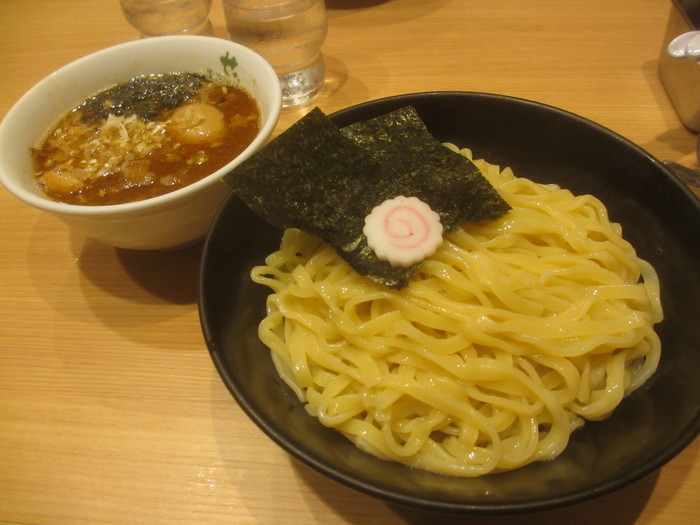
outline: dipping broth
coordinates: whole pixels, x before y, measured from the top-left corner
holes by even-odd
[[[70,204],[89,205],[110,205],[138,201],[165,194],[189,185],[216,171],[237,156],[254,140],[260,129],[260,111],[254,99],[241,88],[231,85],[227,78],[210,77],[191,73],[170,73],[137,77],[125,83],[114,86],[91,97],[63,116],[38,147],[31,150],[38,186],[52,199]]]

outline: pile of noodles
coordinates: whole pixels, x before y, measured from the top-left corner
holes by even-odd
[[[273,289],[268,298],[268,314],[258,327],[261,340],[270,348],[278,373],[321,424],[337,429],[365,452],[417,468],[455,476],[474,476],[511,469],[558,456],[567,445],[571,433],[587,420],[606,419],[625,396],[645,382],[656,369],[661,347],[653,325],[662,319],[658,278],[653,268],[622,238],[620,225],[610,222],[605,205],[590,195],[575,196],[567,190],[515,177],[512,171],[478,160],[477,166],[513,209],[501,218],[488,223],[465,224],[446,235],[441,249],[419,266],[409,285],[399,291],[380,286],[357,274],[325,243],[298,230],[286,230],[280,248],[252,271],[252,279]]]

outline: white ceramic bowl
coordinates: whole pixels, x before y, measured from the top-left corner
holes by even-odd
[[[188,36],[167,36],[125,43],[91,54],[65,66],[48,76],[32,88],[14,105],[0,124],[0,180],[11,193],[28,204],[51,213],[87,236],[117,247],[133,249],[171,249],[190,244],[204,237],[218,208],[230,192],[221,177],[263,145],[271,135],[277,123],[281,107],[281,93],[278,78],[271,66],[255,52],[231,41],[210,37]],[[99,91],[139,75],[185,71],[205,74],[208,70],[232,74],[257,102],[261,113],[260,132],[247,149],[225,166],[197,182],[168,194],[132,203],[102,206],[86,206],[66,204],[49,199],[36,187],[29,148],[38,144],[49,129],[63,114]],[[225,72],[221,57],[235,57],[238,66]]]

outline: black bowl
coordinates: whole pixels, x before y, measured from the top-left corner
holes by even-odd
[[[603,127],[565,111],[529,101],[490,94],[455,92],[407,94],[358,105],[331,115],[334,122],[341,126],[383,114],[405,105],[414,105],[436,138],[472,148],[476,156],[513,169],[516,174],[544,183],[556,183],[577,193],[593,193],[606,204],[613,220],[622,223],[625,237],[655,266],[660,276],[666,319],[657,327],[664,347],[659,369],[649,382],[626,399],[606,422],[590,422],[574,434],[566,451],[557,459],[508,472],[469,479],[442,476],[379,460],[358,450],[342,436],[309,416],[288,388],[278,379],[267,349],[257,338],[257,325],[264,314],[267,289],[250,282],[249,269],[278,247],[281,234],[254,215],[234,195],[222,206],[206,241],[200,277],[200,314],[204,335],[217,370],[239,404],[257,425],[288,452],[320,472],[351,487],[395,503],[446,512],[507,513],[542,510],[579,502],[617,490],[660,468],[696,438],[700,430],[700,271],[700,201],[666,168],[640,148]]]

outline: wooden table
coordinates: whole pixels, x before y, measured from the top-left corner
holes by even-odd
[[[700,522],[697,499],[700,488],[700,439],[653,476],[617,493],[574,507],[530,516],[455,519],[399,509],[333,482],[294,460],[263,435],[234,402],[215,371],[201,335],[197,306],[197,273],[201,246],[174,253],[133,252],[115,249],[84,238],[50,216],[25,205],[0,188],[0,522],[19,524],[99,523],[371,524],[519,524],[526,523],[612,524],[651,523],[680,525]],[[657,157],[695,166],[694,135],[681,125],[657,77],[657,64],[671,1],[601,0],[328,0],[329,32],[324,49],[328,71],[326,86],[316,102],[326,113],[379,97],[409,92],[441,90],[485,91],[524,97],[564,108],[596,121],[629,138]],[[137,38],[136,32],[124,21],[117,0],[1,0],[0,5],[0,116],[37,81],[57,68],[89,52]],[[216,0],[211,16],[217,36],[226,37],[221,2]],[[279,131],[301,116],[301,111],[284,112]]]

